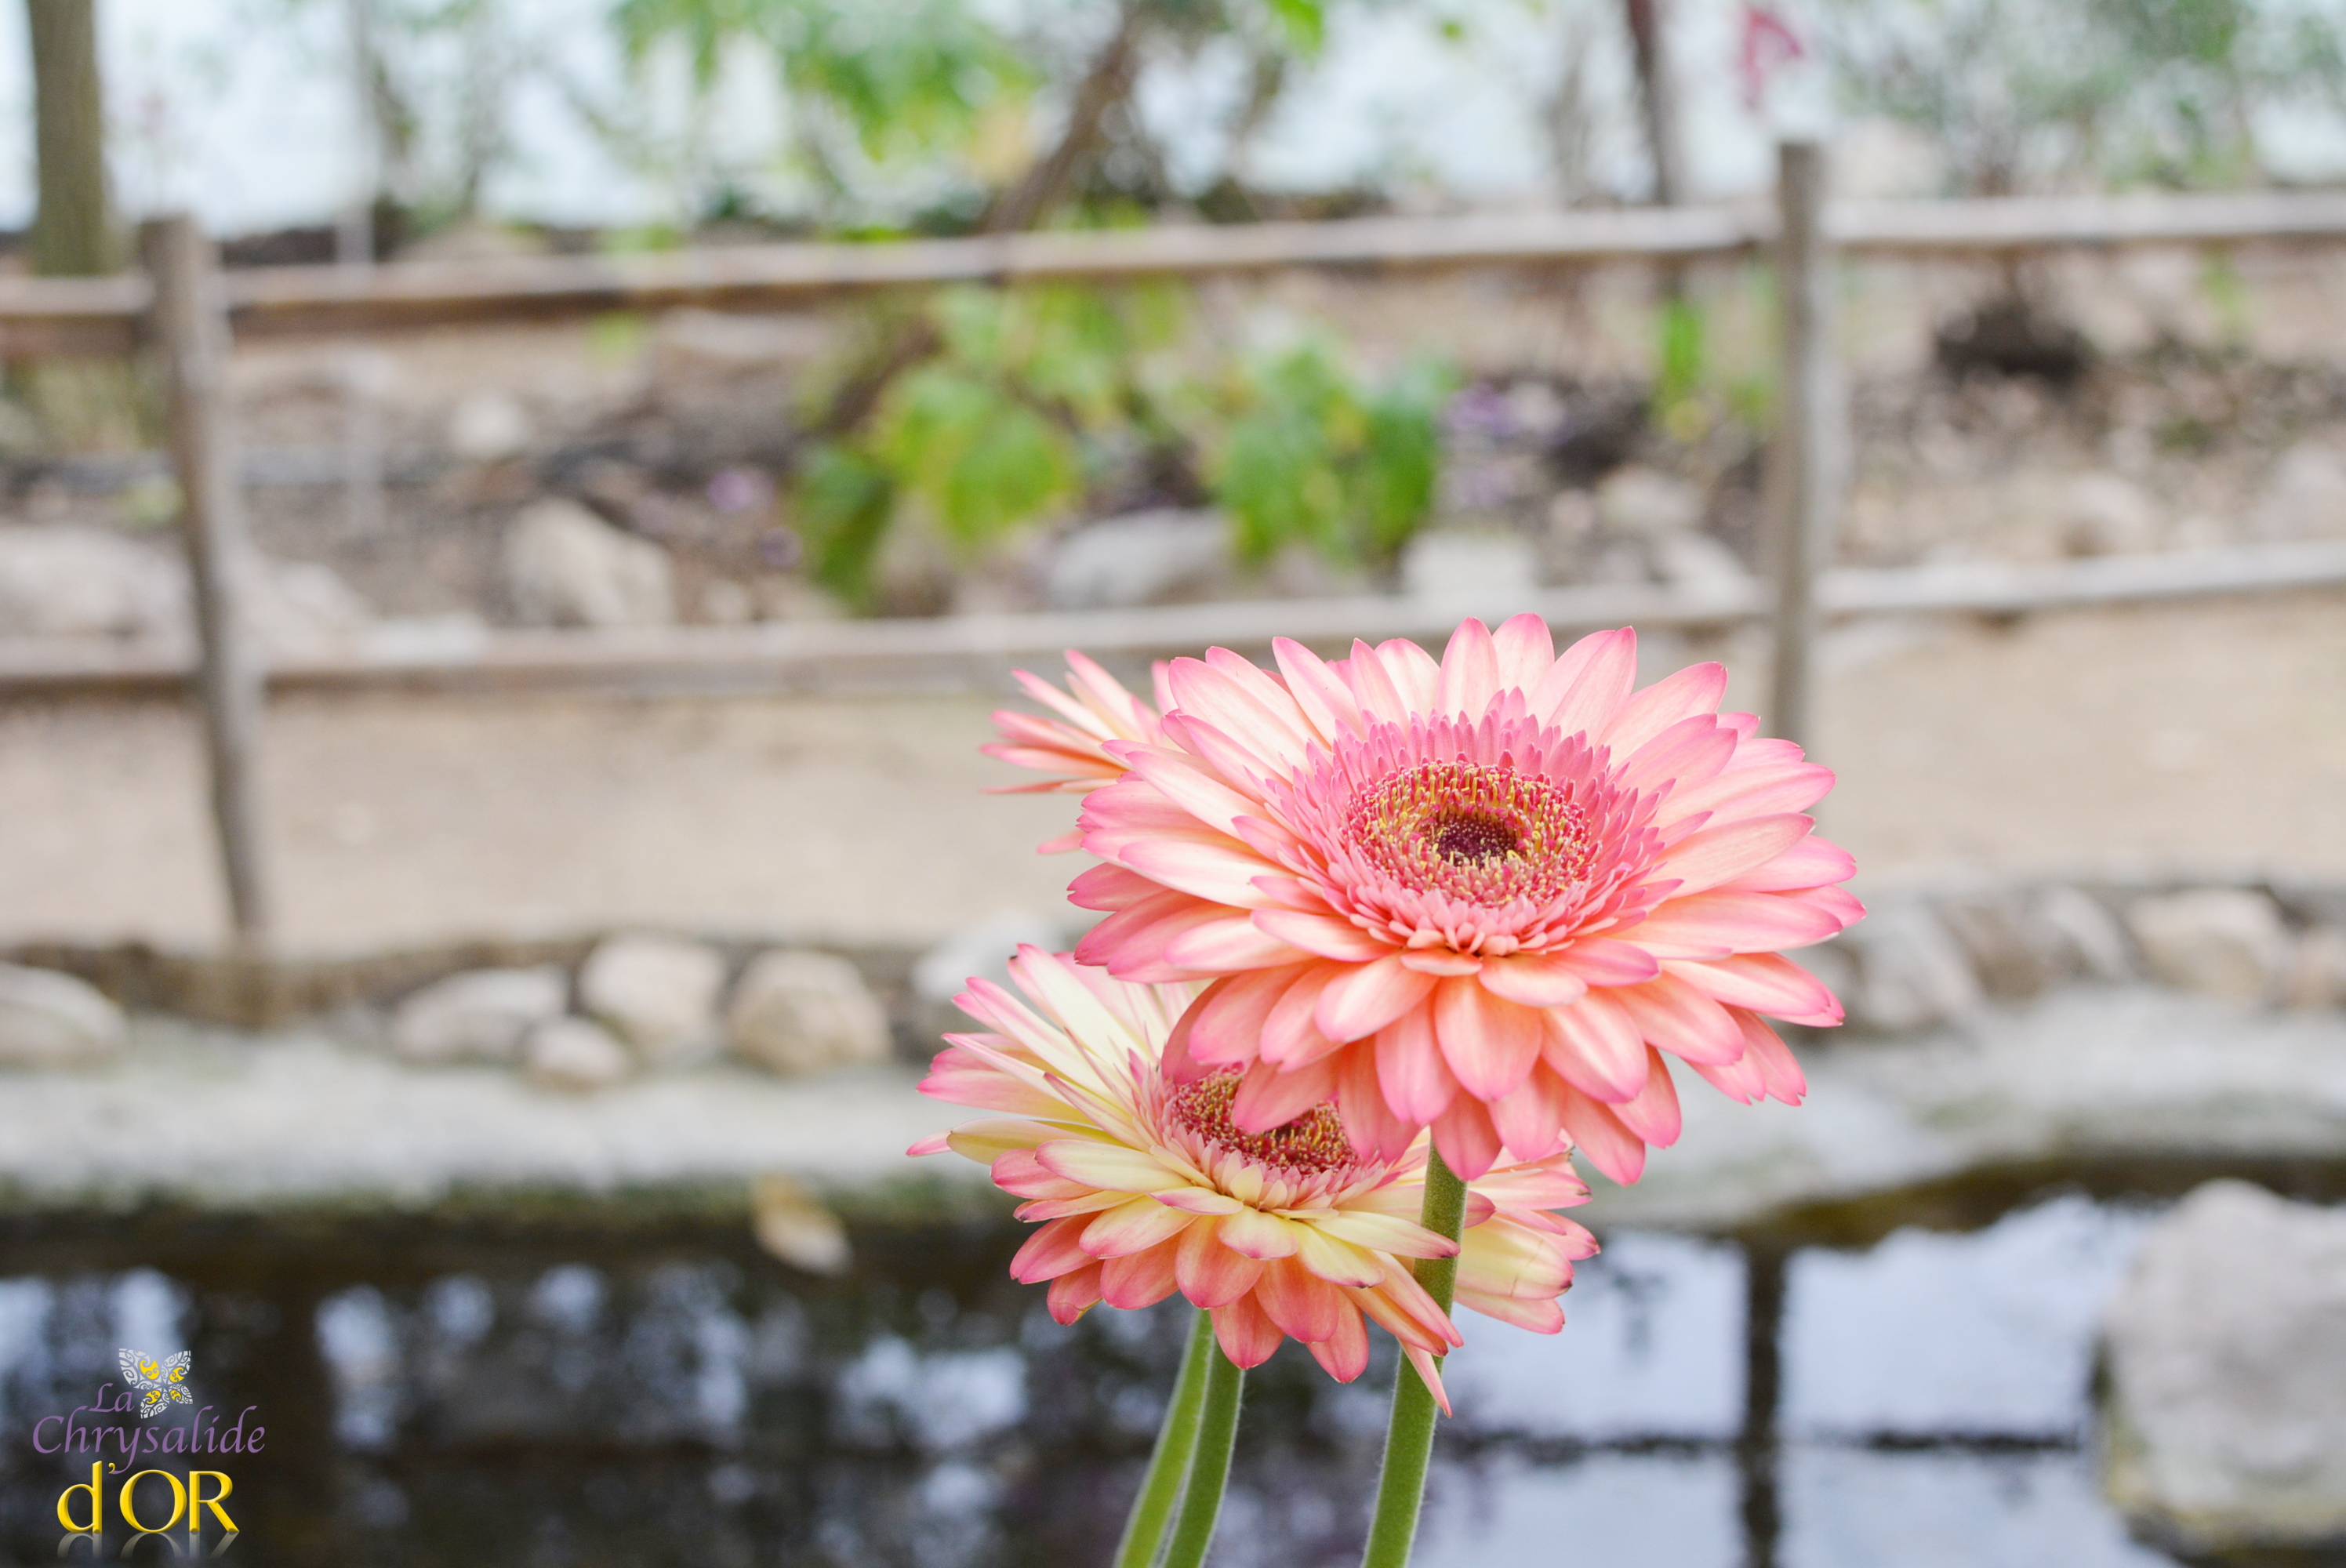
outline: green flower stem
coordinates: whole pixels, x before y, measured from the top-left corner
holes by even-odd
[[[1217,1343],[1210,1348],[1193,1461],[1180,1510],[1162,1568],[1201,1568],[1215,1529],[1229,1474],[1245,1374],[1229,1360]]]
[[[1195,1453],[1209,1359],[1215,1344],[1210,1315],[1198,1309],[1190,1332],[1170,1403],[1113,1563],[1115,1568],[1148,1568],[1156,1558]]]
[[[1363,1560],[1363,1568],[1406,1568],[1413,1544],[1439,1410],[1431,1390],[1405,1359],[1398,1371],[1375,1512]],[[1463,1234],[1467,1186],[1449,1169],[1438,1152],[1430,1152],[1421,1224],[1436,1234],[1456,1241]],[[1447,1314],[1454,1295],[1458,1258],[1418,1259],[1414,1277]]]

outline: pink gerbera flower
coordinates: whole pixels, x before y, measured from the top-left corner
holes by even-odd
[[[1134,696],[1101,667],[1077,651],[1066,650],[1069,673],[1065,692],[1022,669],[1013,672],[1025,690],[1061,718],[1055,719],[1008,709],[996,710],[992,717],[1003,739],[979,748],[985,755],[1051,776],[1039,783],[994,787],[989,793],[1086,792],[1118,779],[1126,768],[1105,748],[1114,742],[1153,742],[1158,738],[1159,710],[1169,705],[1165,683],[1168,667],[1160,661],[1153,667],[1158,708],[1153,708]],[[1080,847],[1079,830],[1045,842],[1040,852],[1061,853]]]
[[[1814,837],[1806,811],[1834,777],[1788,741],[1758,738],[1752,715],[1718,713],[1727,674],[1705,663],[1635,692],[1635,633],[1600,632],[1556,657],[1544,621],[1522,615],[1493,632],[1465,621],[1440,660],[1399,639],[1329,664],[1288,639],[1276,643],[1277,676],[1222,648],[1170,666],[1158,738],[1102,743],[1130,771],[1086,798],[1081,844],[1105,861],[1072,885],[1077,904],[1111,912],[1080,944],[1077,956],[1134,982],[1210,982],[1173,1041],[1167,1070],[1178,1082],[1229,1066],[1248,1069],[1229,1114],[1235,1128],[1258,1133],[1333,1097],[1352,1147],[1395,1158],[1425,1126],[1453,1169],[1473,1177],[1503,1157],[1536,1158],[1571,1140],[1615,1180],[1637,1180],[1648,1145],[1674,1141],[1680,1119],[1665,1052],[1740,1101],[1801,1098],[1802,1074],[1761,1015],[1824,1026],[1842,1016],[1830,991],[1776,951],[1816,942],[1854,921],[1863,908],[1837,884],[1854,871],[1847,853]]]
[[[1489,1174],[1471,1190],[1463,1245],[1420,1227],[1427,1153],[1423,1139],[1389,1160],[1353,1148],[1332,1105],[1311,1105],[1274,1126],[1241,1131],[1229,1115],[1242,1074],[1213,1070],[1178,1085],[1161,1074],[1161,1051],[1196,988],[1130,984],[1030,946],[1011,965],[1024,999],[980,980],[958,1003],[994,1032],[950,1037],[922,1092],[950,1102],[1011,1114],[925,1139],[912,1154],[954,1151],[990,1166],[994,1183],[1025,1200],[1019,1217],[1045,1222],[1015,1256],[1011,1271],[1024,1282],[1050,1282],[1049,1309],[1069,1323],[1096,1303],[1142,1308],[1178,1291],[1211,1315],[1222,1351],[1241,1369],[1261,1363],[1286,1337],[1299,1340],[1341,1381],[1366,1368],[1369,1320],[1390,1330],[1440,1398],[1435,1358],[1461,1342],[1457,1330],[1402,1260],[1458,1255],[1458,1302],[1543,1333],[1563,1327],[1556,1298],[1570,1286],[1573,1261],[1596,1250],[1586,1230],[1551,1210],[1587,1200],[1566,1152]]]

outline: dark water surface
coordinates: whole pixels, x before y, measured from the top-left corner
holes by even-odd
[[[197,1400],[267,1430],[261,1453],[139,1461],[230,1474],[238,1534],[219,1560],[260,1564],[771,1565],[775,1568],[1078,1568],[1106,1561],[1169,1387],[1185,1314],[1098,1311],[1064,1329],[1003,1268],[1024,1229],[1001,1218],[856,1225],[852,1273],[819,1281],[765,1259],[736,1226],[683,1219],[594,1232],[557,1224],[351,1224],[286,1229],[162,1217],[0,1219],[0,1546],[17,1563],[59,1560],[58,1492],[88,1477],[89,1455],[36,1451],[111,1381],[118,1347],[190,1351]],[[1604,1228],[1606,1252],[1583,1268],[1564,1335],[1545,1339],[1473,1317],[1448,1374],[1462,1415],[1439,1449],[1419,1568],[1634,1562],[1680,1568],[2153,1568],[2168,1560],[2128,1540],[2096,1488],[2089,1399],[2097,1316],[2158,1208],[2207,1171],[2016,1172],[1817,1213],[1760,1235],[1710,1237]],[[1250,1378],[1234,1485],[1214,1562],[1222,1568],[1317,1568],[1357,1562],[1393,1363],[1382,1353],[1359,1385],[1334,1386],[1306,1356],[1285,1352]],[[2281,1189],[2337,1197],[2331,1172],[2246,1171]],[[169,1511],[168,1482],[149,1479],[135,1501],[149,1518]],[[178,1536],[139,1543],[135,1561],[189,1550]],[[199,1410],[171,1407],[148,1425],[186,1425]]]

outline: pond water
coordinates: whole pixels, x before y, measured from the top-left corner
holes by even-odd
[[[733,1226],[682,1219],[597,1232],[515,1222],[435,1227],[373,1221],[272,1231],[193,1218],[0,1219],[0,1546],[20,1562],[59,1560],[58,1492],[88,1474],[88,1453],[47,1451],[118,1371],[117,1348],[191,1351],[190,1408],[168,1407],[148,1425],[263,1426],[260,1453],[140,1459],[178,1471],[209,1463],[232,1477],[233,1540],[211,1529],[199,1552],[257,1564],[769,1564],[782,1568],[1055,1568],[1105,1561],[1153,1432],[1183,1332],[1179,1312],[1097,1312],[1065,1329],[1002,1270],[1023,1228],[993,1216],[954,1222],[856,1224],[853,1270],[818,1281],[764,1259]],[[2168,1560],[2130,1541],[2096,1488],[2089,1400],[2097,1316],[2159,1208],[2203,1172],[2017,1173],[1857,1204],[1739,1237],[1616,1230],[1568,1298],[1566,1333],[1547,1339],[1476,1319],[1448,1370],[1461,1415],[1438,1451],[1420,1568],[1633,1561],[1689,1568],[2153,1567]],[[1215,1564],[1305,1568],[1357,1562],[1392,1358],[1347,1389],[1288,1352],[1250,1378],[1236,1476]],[[2251,1171],[2275,1186],[2336,1197],[2332,1181]],[[150,1516],[170,1509],[169,1482],[148,1480],[136,1502]],[[188,1550],[178,1535],[140,1545],[139,1561]],[[137,1429],[135,1411],[95,1420]]]

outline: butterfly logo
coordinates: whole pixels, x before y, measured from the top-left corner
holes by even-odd
[[[182,1351],[163,1359],[153,1358],[126,1347],[118,1350],[118,1363],[121,1373],[131,1388],[145,1394],[138,1414],[142,1420],[151,1418],[168,1404],[192,1404],[192,1395],[183,1384],[190,1364],[190,1352]]]

